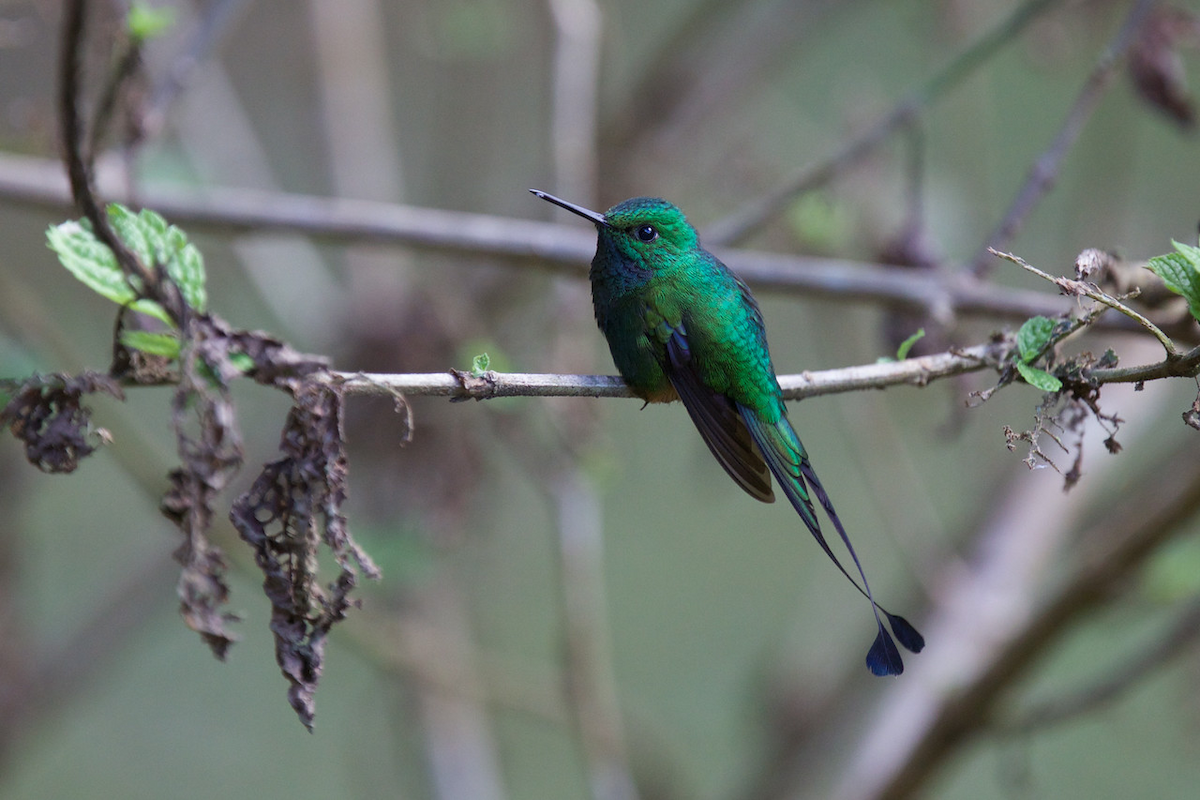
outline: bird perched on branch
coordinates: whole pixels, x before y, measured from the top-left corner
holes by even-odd
[[[731,477],[754,499],[773,503],[772,474],[826,555],[870,602],[879,631],[865,661],[875,675],[898,675],[904,670],[899,650],[880,617],[882,612],[900,644],[914,653],[923,649],[924,639],[908,621],[881,608],[874,599],[857,554],[788,417],[771,361],[761,312],[748,287],[717,258],[701,247],[697,234],[678,207],[662,199],[643,197],[629,199],[600,214],[535,189],[535,195],[593,222],[598,232],[597,248],[589,274],[596,320],[609,345],[615,365],[633,393],[649,403],[681,400],[709,449]],[[863,581],[861,587],[843,567],[825,539],[812,501],[814,495],[844,543]]]

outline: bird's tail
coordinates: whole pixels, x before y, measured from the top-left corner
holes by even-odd
[[[775,424],[766,423],[753,411],[739,404],[739,411],[770,470],[824,552],[848,580],[871,602],[879,633],[866,658],[867,667],[876,675],[899,675],[903,670],[903,662],[895,643],[880,619],[880,612],[887,618],[896,639],[907,649],[915,653],[924,647],[924,638],[905,618],[890,613],[874,600],[864,571],[852,544],[828,496],[811,465],[804,448],[786,416],[782,414]],[[832,551],[821,530],[808,489],[810,485],[818,501],[829,517],[845,545],[862,579],[862,586],[849,574]]]

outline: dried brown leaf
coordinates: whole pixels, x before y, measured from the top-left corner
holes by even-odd
[[[90,409],[81,403],[85,395],[101,392],[119,399],[125,399],[118,383],[109,376],[89,371],[75,376],[56,374],[41,376],[36,375],[16,385],[11,400],[0,413],[0,424],[9,428],[15,437],[24,443],[27,460],[45,473],[69,473],[77,468],[80,460],[94,452],[96,446],[107,441],[105,436],[91,426]]]

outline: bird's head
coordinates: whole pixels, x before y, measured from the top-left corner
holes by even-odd
[[[634,264],[643,269],[658,271],[678,263],[680,258],[694,251],[699,246],[697,233],[677,206],[661,198],[637,197],[623,201],[602,214],[582,207],[537,190],[530,190],[537,196],[587,219],[596,225],[598,232],[598,245],[597,258],[605,257]]]

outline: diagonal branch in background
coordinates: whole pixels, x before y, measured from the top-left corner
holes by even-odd
[[[1104,94],[1114,74],[1119,61],[1133,44],[1147,14],[1156,4],[1156,0],[1138,0],[1127,16],[1121,27],[1092,70],[1059,131],[1048,148],[1036,161],[1005,215],[971,265],[971,271],[978,277],[985,277],[996,262],[989,257],[991,250],[1004,248],[1012,241],[1030,212],[1055,182],[1062,163]]]
[[[779,188],[747,204],[745,208],[707,227],[703,232],[710,243],[727,245],[744,239],[764,224],[790,201],[800,194],[826,184],[838,174],[859,161],[883,142],[895,131],[911,123],[924,109],[950,90],[1013,39],[1057,0],[1030,0],[1020,6],[1003,22],[968,48],[929,81],[906,96],[885,116],[826,160],[807,167]]]

